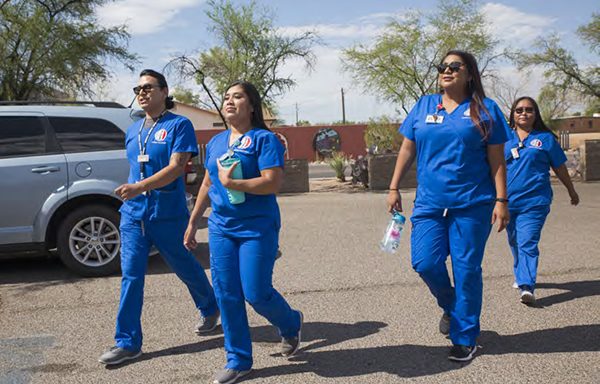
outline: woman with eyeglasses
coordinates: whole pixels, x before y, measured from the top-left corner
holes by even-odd
[[[541,118],[538,105],[533,98],[525,96],[517,99],[512,106],[509,119],[509,125],[513,129],[513,133],[505,148],[505,157],[507,165],[507,182],[509,205],[511,220],[507,227],[508,240],[514,259],[514,273],[515,281],[512,287],[520,289],[520,301],[528,306],[535,303],[534,292],[536,281],[539,253],[538,245],[544,223],[549,212],[553,196],[549,172],[551,167],[560,181],[566,187],[573,205],[579,204],[579,197],[570,178],[565,164],[567,159],[554,134],[545,124]]]
[[[401,179],[416,158],[418,183],[412,216],[411,258],[413,267],[425,282],[443,312],[439,325],[439,332],[450,336],[452,343],[448,358],[454,361],[470,361],[477,350],[476,340],[480,331],[480,316],[482,301],[482,261],[485,245],[493,223],[498,222],[498,231],[504,230],[509,220],[506,189],[506,172],[503,147],[507,139],[508,127],[497,104],[485,96],[475,58],[468,52],[453,50],[448,52],[438,66],[440,93],[421,97],[406,118],[399,129],[404,137],[390,185],[387,201],[389,211],[402,211],[401,197],[398,188]],[[446,265],[448,254],[451,258],[454,286],[452,286]]]
[[[255,310],[277,328],[281,337],[280,354],[286,357],[294,355],[300,346],[303,316],[300,311],[292,309],[282,295],[272,287],[273,268],[278,248],[278,239],[281,222],[276,196],[283,180],[284,148],[280,141],[267,127],[263,118],[261,98],[253,84],[239,80],[229,86],[225,94],[222,109],[230,129],[215,135],[206,146],[206,170],[189,223],[184,240],[185,246],[189,249],[196,247],[195,235],[197,228],[196,220],[204,214],[210,202],[212,210],[208,222],[211,274],[216,296],[220,308],[227,360],[226,366],[216,374],[214,382],[218,384],[233,383],[249,373],[253,364],[252,347],[245,302],[249,303]]]
[[[136,358],[141,355],[142,337],[141,314],[142,310],[144,283],[150,249],[154,245],[168,264],[186,285],[200,314],[200,321],[194,332],[199,334],[208,333],[216,328],[219,312],[214,294],[203,268],[196,259],[182,244],[189,217],[185,195],[184,168],[191,157],[197,155],[197,144],[192,124],[187,118],[168,112],[175,105],[168,95],[167,82],[163,75],[148,68],[140,73],[139,84],[134,89],[138,103],[145,113],[145,118],[132,124],[127,130],[125,144],[130,167],[128,182],[116,188],[115,194],[122,199],[120,231],[121,235],[121,264],[122,274],[120,302],[116,322],[115,346],[98,358],[101,364],[112,365]]]

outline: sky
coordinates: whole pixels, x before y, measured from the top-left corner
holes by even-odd
[[[314,48],[317,60],[314,70],[308,73],[298,61],[290,61],[280,70],[283,76],[291,75],[298,85],[277,100],[278,118],[289,124],[295,124],[297,112],[299,120],[307,120],[312,123],[325,123],[342,120],[341,87],[345,92],[346,121],[364,121],[384,115],[400,118],[399,106],[388,103],[368,92],[353,80],[351,74],[343,71],[340,58],[343,50],[358,44],[370,44],[383,30],[391,17],[400,17],[411,9],[435,13],[438,2],[434,0],[256,0],[257,4],[271,10],[274,15],[274,25],[283,33],[292,34],[309,29],[318,32],[323,44]],[[99,22],[105,26],[125,24],[131,36],[129,50],[140,56],[140,62],[133,73],[114,63],[109,64],[114,75],[110,82],[101,86],[100,96],[128,105],[133,97],[131,89],[137,83],[139,70],[146,68],[152,68],[160,71],[170,59],[181,54],[192,54],[215,46],[214,37],[208,29],[207,4],[205,0],[117,0],[98,9]],[[600,13],[600,5],[597,0],[504,0],[492,2],[480,1],[479,5],[486,19],[490,32],[505,45],[515,48],[530,48],[537,37],[555,33],[560,36],[562,45],[574,53],[580,64],[591,64],[595,59],[575,35],[577,27],[590,22],[592,13]],[[543,82],[542,69],[536,69],[529,75],[520,74],[510,63],[504,62],[495,66],[497,70],[511,86],[519,87],[527,94],[536,97]],[[201,88],[192,80],[184,80],[168,77],[170,88],[178,85],[202,93]],[[233,4],[244,4],[248,2],[233,0]]]

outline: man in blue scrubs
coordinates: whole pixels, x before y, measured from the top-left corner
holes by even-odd
[[[169,265],[186,285],[201,316],[196,332],[200,334],[212,331],[216,327],[219,314],[214,294],[202,267],[182,243],[189,216],[186,204],[183,175],[185,167],[191,156],[197,156],[197,144],[192,124],[188,119],[167,111],[175,105],[168,95],[168,87],[163,75],[152,70],[143,70],[140,75],[139,85],[134,88],[138,103],[145,112],[147,117],[129,126],[126,136],[126,149],[130,167],[129,182],[118,187],[115,192],[124,202],[121,208],[121,266],[122,272],[121,297],[116,323],[115,346],[101,356],[99,362],[109,365],[118,364],[137,357],[141,354],[142,340],[141,314],[142,310],[144,281],[150,248],[154,245]]]
[[[525,304],[535,304],[534,288],[536,283],[539,254],[538,245],[546,218],[549,213],[553,195],[550,180],[549,170],[552,168],[569,193],[573,205],[579,204],[579,198],[574,188],[565,165],[567,159],[554,134],[542,121],[537,104],[531,97],[521,97],[515,101],[511,110],[510,125],[514,130],[509,141],[505,147],[505,155],[507,166],[507,186],[511,221],[507,227],[508,240],[514,259],[515,287],[520,288],[520,301]]]

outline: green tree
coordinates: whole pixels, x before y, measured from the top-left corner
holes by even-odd
[[[296,82],[291,76],[283,77],[280,71],[285,62],[292,60],[301,60],[310,71],[317,60],[311,48],[320,41],[314,32],[306,32],[290,37],[277,30],[274,25],[272,12],[265,8],[259,8],[254,1],[236,8],[229,0],[209,0],[207,15],[211,22],[209,29],[217,39],[217,45],[201,53],[199,59],[181,56],[170,62],[185,76],[195,76],[199,83],[205,82],[206,86],[215,96],[219,102],[228,85],[237,80],[245,80],[255,84],[266,106],[273,112],[274,106],[274,99],[295,86]]]
[[[171,93],[171,97],[172,95],[176,101],[186,104],[194,106],[199,106],[201,103],[200,96],[189,89],[180,87],[175,87]]]
[[[0,85],[0,100],[24,100],[81,94],[91,96],[94,84],[108,79],[110,75],[107,65],[110,60],[122,63],[132,71],[137,57],[127,52],[127,44],[130,37],[124,26],[105,28],[99,26],[94,12],[97,7],[107,2],[107,0],[13,0],[0,3]]]
[[[539,65],[546,69],[544,75],[552,86],[559,89],[577,92],[584,98],[591,99],[600,99],[600,68],[598,64],[600,57],[591,65],[580,67],[572,53],[560,45],[560,39],[558,35],[551,35],[547,37],[538,38],[535,44],[536,52],[530,53],[521,52],[516,60],[521,68]],[[592,54],[600,54],[600,14],[593,14],[591,22],[579,28],[577,34],[589,47]]]
[[[541,90],[537,98],[537,102],[539,107],[542,120],[551,126],[553,120],[559,117],[563,117],[567,112],[576,102],[575,95],[567,90],[555,86],[551,84],[546,84]]]
[[[437,78],[436,65],[443,59],[443,55],[450,49],[461,49],[473,53],[478,60],[481,72],[484,74],[489,64],[505,53],[494,54],[497,43],[487,31],[483,15],[477,9],[475,0],[441,0],[434,15],[427,16],[417,11],[408,12],[401,18],[391,20],[387,25],[384,32],[372,42],[358,45],[344,51],[343,60],[344,67],[363,88],[385,100],[399,105],[405,113],[422,96],[437,90]]]
[[[367,125],[364,136],[365,142],[368,148],[376,148],[376,153],[383,153],[391,151],[397,152],[400,148],[402,140],[402,136],[398,133],[398,124],[393,121],[390,117],[384,116],[377,118],[372,118]]]

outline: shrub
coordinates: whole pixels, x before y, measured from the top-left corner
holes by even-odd
[[[345,171],[347,164],[348,157],[342,152],[335,152],[335,150],[327,160],[327,162],[334,171],[335,171],[337,179],[342,182],[345,182]]]
[[[376,119],[370,119],[365,132],[365,141],[367,148],[372,149],[374,153],[398,152],[402,141],[402,136],[398,132],[398,124],[392,121],[392,119],[386,116],[383,116]]]

